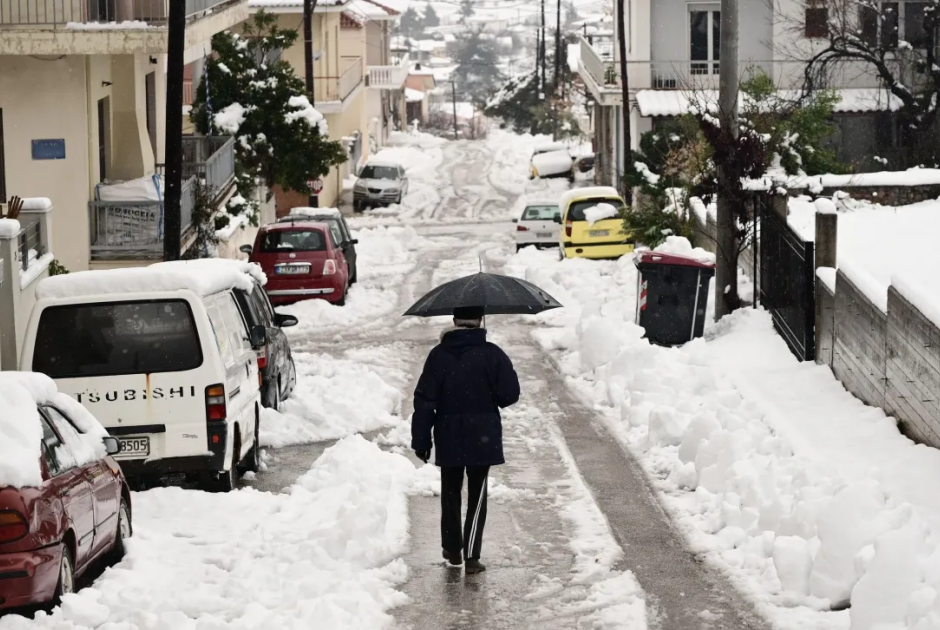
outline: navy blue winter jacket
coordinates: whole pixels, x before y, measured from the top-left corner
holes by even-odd
[[[439,344],[429,354],[414,394],[414,413],[412,421],[412,449],[430,451],[432,444],[432,428],[436,455],[435,464],[444,467],[490,466],[504,463],[500,409],[511,406],[520,399],[520,385],[511,361],[504,351],[494,344],[487,342],[485,329],[457,329],[446,333]]]

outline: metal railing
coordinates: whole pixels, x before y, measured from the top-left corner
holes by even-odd
[[[386,66],[368,66],[369,87],[387,89],[400,89],[404,83],[408,75],[409,63],[409,55],[406,54],[398,63]]]
[[[234,138],[221,136],[183,136],[183,162],[182,175],[184,180],[193,177],[204,180],[211,195],[215,197],[225,192],[234,181],[235,173],[235,143]],[[156,170],[157,174],[165,174],[165,164],[156,164]]]
[[[43,246],[42,232],[42,223],[38,220],[21,225],[21,229],[17,236],[18,241],[17,245],[20,255],[21,268],[25,271],[32,263],[46,253]]]
[[[608,87],[613,88],[619,85],[619,73],[616,69],[612,55],[602,57],[596,48],[586,39],[582,37],[580,39],[580,60],[581,66],[595,84],[600,87]]]
[[[343,57],[342,62],[347,65],[338,77],[332,76],[315,77],[314,86],[316,103],[344,101],[363,80],[363,61],[361,57]]]
[[[165,26],[168,20],[170,0],[0,0],[0,26],[42,26],[61,27],[71,24],[142,22],[149,26]],[[187,19],[191,19],[220,6],[231,3],[235,0],[185,0]]]
[[[162,201],[93,201],[89,203],[90,251],[92,260],[156,260],[162,258],[163,246],[163,223],[164,209]],[[192,228],[192,216],[195,203],[194,191],[196,179],[192,177],[183,183],[181,201],[181,234],[185,235]]]

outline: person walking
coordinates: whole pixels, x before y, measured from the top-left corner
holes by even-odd
[[[414,414],[412,420],[412,447],[417,457],[426,463],[430,458],[433,438],[436,465],[441,468],[441,535],[444,560],[457,567],[466,559],[466,572],[472,575],[486,570],[480,561],[483,533],[487,512],[487,478],[490,467],[504,464],[500,410],[516,403],[520,396],[519,380],[510,359],[502,349],[486,340],[486,330],[482,328],[484,307],[462,307],[453,310],[455,328],[444,333],[439,344],[430,352],[414,393]],[[468,481],[468,506],[465,520],[461,531],[462,488],[465,471]]]

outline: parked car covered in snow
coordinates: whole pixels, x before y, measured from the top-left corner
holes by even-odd
[[[557,202],[552,200],[545,200],[529,199],[521,215],[512,222],[516,224],[514,233],[517,252],[524,247],[533,245],[539,248],[557,247],[559,229],[556,218],[560,212]]]
[[[565,178],[570,181],[574,181],[573,158],[568,149],[561,145],[556,145],[562,147],[545,150],[536,149],[530,160],[530,179],[540,178],[544,179],[551,178]]]
[[[53,377],[59,388],[87,407],[122,444],[117,458],[127,477],[144,478],[183,473],[207,489],[226,491],[234,490],[239,473],[260,469],[259,422],[261,406],[261,378],[255,349],[266,344],[266,328],[259,326],[249,329],[239,310],[234,290],[254,291],[253,277],[230,265],[199,266],[198,270],[155,265],[151,267],[82,272],[46,278],[37,285],[37,299],[25,335],[21,367]]]
[[[289,398],[296,384],[296,368],[293,360],[289,341],[282,328],[294,326],[299,322],[295,316],[275,313],[264,289],[267,279],[259,265],[244,261],[217,258],[157,263],[154,267],[185,269],[197,273],[203,268],[210,272],[217,265],[228,266],[251,275],[255,286],[249,291],[239,288],[233,290],[239,310],[249,330],[261,326],[267,331],[262,345],[253,348],[256,353],[258,367],[262,375],[262,404],[267,408],[278,409],[281,402]]]
[[[334,233],[334,238],[339,242],[349,266],[349,285],[352,286],[357,280],[357,252],[356,247],[358,240],[354,238],[344,216],[336,208],[321,208],[300,207],[291,209],[289,215],[278,220],[279,223],[288,223],[300,220],[318,222],[327,224]],[[240,250],[245,251],[250,251],[250,246],[243,246]]]
[[[368,207],[387,206],[393,204],[400,204],[404,195],[408,192],[409,183],[403,166],[394,162],[376,159],[370,159],[362,169],[354,186],[353,193],[353,205],[355,211],[360,212]]]
[[[634,238],[624,229],[624,216],[626,205],[616,189],[609,187],[587,187],[573,189],[562,194],[558,202],[561,211],[557,220],[563,227],[560,232],[559,241],[561,259],[578,257],[596,259],[615,259],[634,251]]]
[[[341,246],[334,233],[326,223],[299,221],[270,224],[259,229],[249,260],[259,264],[269,279],[265,287],[272,304],[290,304],[304,299],[319,298],[341,306],[345,304],[349,283],[350,270]]]
[[[119,452],[119,444],[89,412],[73,399],[57,390],[54,382],[46,376],[34,373],[0,372],[0,611],[27,606],[58,604],[62,596],[75,591],[77,579],[98,561],[117,562],[124,556],[126,541],[132,533],[130,492],[120,468],[111,456]]]

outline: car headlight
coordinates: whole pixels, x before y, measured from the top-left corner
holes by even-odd
[[[367,186],[362,182],[361,181],[357,181],[354,186],[354,190],[366,190]]]

